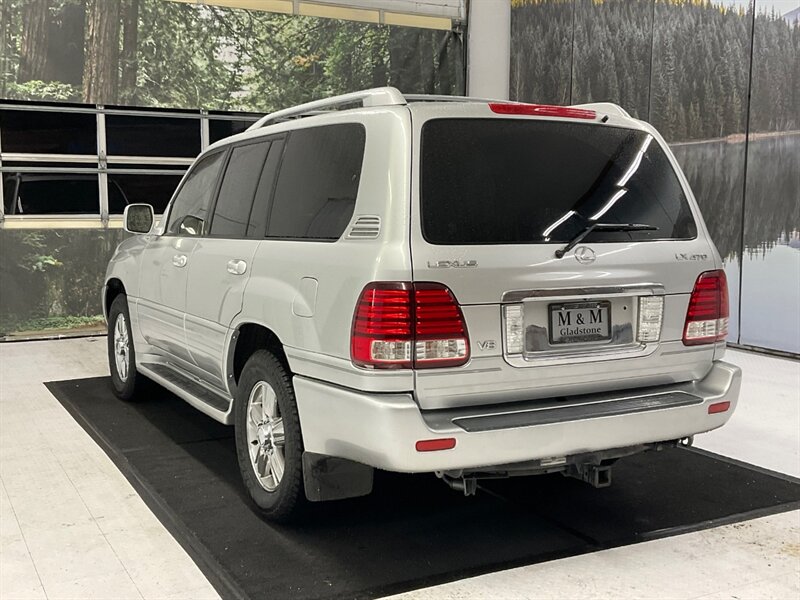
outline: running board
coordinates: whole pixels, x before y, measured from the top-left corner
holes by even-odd
[[[160,384],[205,414],[224,424],[231,424],[230,410],[231,406],[231,400],[226,398],[191,378],[179,372],[167,364],[159,363],[143,363],[137,366],[143,374]]]
[[[659,394],[648,395],[611,400],[590,402],[565,406],[503,412],[484,415],[453,418],[452,423],[469,432],[487,431],[566,422],[621,415],[701,404],[704,399],[685,392],[668,392]]]

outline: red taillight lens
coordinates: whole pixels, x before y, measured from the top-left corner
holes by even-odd
[[[684,345],[694,345],[712,343],[723,340],[727,337],[728,331],[729,307],[727,281],[724,271],[719,270],[701,273],[696,282],[690,299],[685,322],[683,341]]]
[[[374,283],[368,285],[363,291],[358,301],[353,322],[351,338],[351,358],[358,365],[388,368],[412,368],[411,341],[413,337],[413,328],[412,285],[408,283]]]
[[[596,112],[592,110],[574,108],[561,106],[523,103],[510,103],[489,103],[489,108],[494,112],[499,114],[522,115],[545,116],[594,120],[596,117]]]
[[[359,298],[354,316],[351,340],[351,358],[356,365],[374,368],[424,368],[461,365],[466,363],[469,357],[468,338],[462,312],[450,290],[444,285],[432,283],[379,282],[367,285]]]

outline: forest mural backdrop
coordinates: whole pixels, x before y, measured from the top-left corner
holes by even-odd
[[[691,184],[712,235],[724,259],[731,293],[731,340],[800,354],[800,2],[796,0],[512,0],[511,98],[522,101],[574,104],[595,101],[615,101],[636,117],[651,121],[670,143]]]
[[[263,113],[324,96],[390,84],[408,93],[464,94],[464,67],[462,35],[447,31],[387,26],[155,0],[0,0],[0,99]],[[0,228],[0,335],[100,323],[99,293],[108,256],[123,235],[119,229],[25,231]]]
[[[389,84],[411,93],[456,93],[464,90],[463,50],[460,36],[452,32],[402,27],[396,27],[155,0],[2,0],[0,7],[0,98],[78,101],[83,103],[256,111],[267,111],[328,95]]]

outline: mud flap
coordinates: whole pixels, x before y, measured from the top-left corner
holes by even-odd
[[[305,495],[309,501],[316,502],[349,498],[367,495],[372,492],[373,482],[373,468],[365,465],[344,459],[307,452],[303,452],[303,472]]]

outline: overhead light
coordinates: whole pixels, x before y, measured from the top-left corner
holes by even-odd
[[[388,12],[384,12],[383,19],[383,23],[387,25],[402,26],[421,28],[444,30],[452,30],[452,23],[451,19],[444,17],[436,17],[430,16]]]
[[[362,0],[349,2],[344,0],[335,4],[324,2],[281,0],[169,0],[169,1],[202,6],[213,6],[307,16],[399,26],[441,30],[452,30],[452,18],[420,14],[386,11],[369,8],[370,4]]]
[[[627,193],[628,189],[624,188],[617,191],[599,211],[590,217],[590,221],[596,221],[606,213],[617,201],[620,198]]]
[[[294,9],[292,0],[193,0],[171,0],[171,1],[189,4],[215,6],[244,9],[286,14],[292,14]]]
[[[549,238],[550,234],[559,226],[571,217],[577,213],[573,210],[571,210],[566,213],[563,216],[553,223],[542,232],[542,238]]]
[[[299,5],[299,15],[308,16],[374,23],[376,24],[380,23],[380,15],[379,11],[330,5],[326,5],[307,2],[301,2]]]
[[[629,168],[623,176],[617,183],[618,187],[623,187],[638,169],[641,163],[643,156],[653,139],[654,138],[648,133],[642,145]]]

